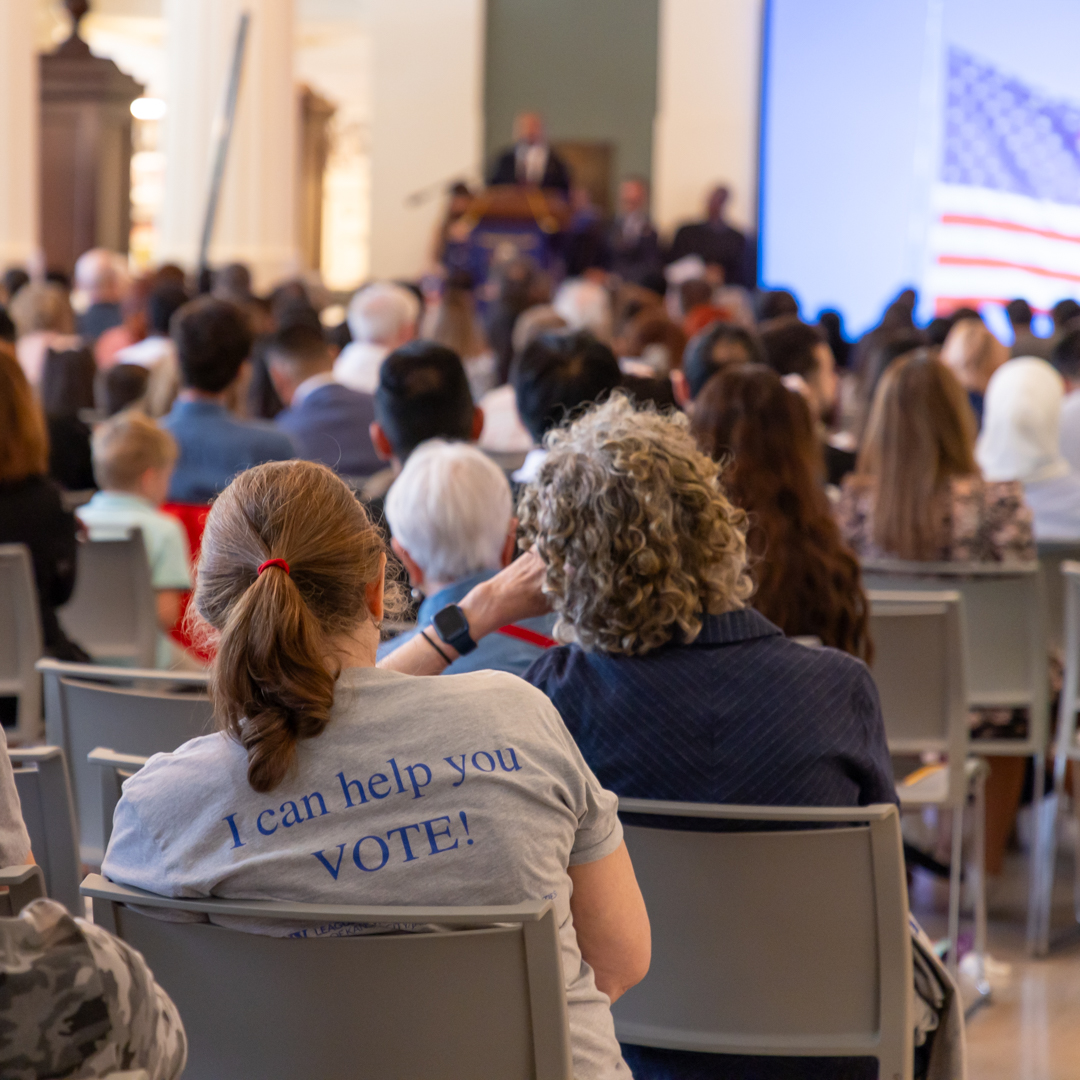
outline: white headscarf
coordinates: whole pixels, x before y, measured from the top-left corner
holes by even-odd
[[[1059,448],[1059,424],[1064,392],[1063,380],[1054,368],[1044,360],[1033,357],[1020,357],[1006,362],[992,375],[985,395],[982,430],[976,445],[976,457],[986,480],[1032,483],[1066,475],[1071,471]]]

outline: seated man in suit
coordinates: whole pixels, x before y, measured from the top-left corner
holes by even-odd
[[[557,190],[565,197],[569,195],[570,177],[568,167],[553,151],[547,141],[543,120],[537,112],[520,113],[514,124],[515,143],[498,157],[488,177],[489,185],[515,184],[536,186]]]
[[[288,407],[275,418],[275,425],[292,437],[299,457],[325,464],[343,476],[364,477],[372,475],[383,466],[371,442],[369,429],[375,417],[373,395],[356,391],[338,383],[333,375],[334,360],[323,335],[313,326],[301,324],[282,329],[269,340],[267,351],[270,378],[280,399]]]
[[[685,224],[677,230],[667,256],[667,262],[671,263],[689,255],[697,255],[710,267],[717,267],[722,271],[724,284],[754,288],[756,284],[754,266],[754,252],[747,237],[724,220],[724,213],[730,194],[726,186],[718,186],[710,193],[707,203],[705,221]]]
[[[611,270],[625,281],[641,284],[654,279],[661,269],[662,259],[657,232],[650,218],[648,182],[641,176],[629,176],[619,185],[619,213],[609,228],[608,243],[611,254]]]
[[[292,459],[296,452],[290,437],[270,424],[240,421],[229,410],[228,404],[235,398],[252,345],[252,336],[245,314],[232,302],[204,295],[184,305],[175,315],[171,326],[180,370],[181,390],[171,411],[161,420],[161,425],[173,435],[179,447],[179,456],[168,491],[168,502],[187,504],[209,503],[225,488],[236,474],[263,462]]]

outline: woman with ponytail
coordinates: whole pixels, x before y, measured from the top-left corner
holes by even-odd
[[[197,622],[217,643],[210,688],[219,730],[154,758],[125,784],[102,870],[110,879],[161,894],[367,905],[495,905],[553,896],[558,911],[576,1078],[628,1078],[607,1005],[646,974],[650,950],[648,921],[622,836],[615,797],[598,784],[547,696],[511,674],[483,671],[436,680],[403,673],[437,673],[476,636],[500,626],[501,585],[481,587],[376,668],[375,661],[384,611],[397,607],[398,585],[385,579],[386,556],[381,535],[349,488],[324,465],[294,461],[261,465],[237,476],[212,506],[203,537],[193,605]],[[340,925],[274,925],[240,926],[256,933],[344,936],[364,929]],[[522,560],[520,575],[536,574],[532,560]]]

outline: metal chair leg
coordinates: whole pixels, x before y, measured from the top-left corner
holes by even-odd
[[[974,812],[975,816],[972,867],[975,877],[974,883],[975,889],[975,950],[979,957],[980,975],[982,980],[982,969],[987,947],[987,914],[985,860],[985,782],[987,769],[984,762],[975,777],[974,790]]]
[[[1049,903],[1052,886],[1047,887],[1047,875],[1052,879],[1053,868],[1050,835],[1054,829],[1045,819],[1045,752],[1038,752],[1033,755],[1034,781],[1032,808],[1033,828],[1033,845],[1030,870],[1027,929],[1027,947],[1030,955],[1043,955],[1046,947],[1041,944],[1044,938],[1048,941],[1049,929]]]
[[[959,955],[959,924],[961,893],[962,843],[963,835],[963,806],[952,808],[952,846],[950,866],[949,915],[948,924],[949,943],[948,968],[954,979],[958,977]]]

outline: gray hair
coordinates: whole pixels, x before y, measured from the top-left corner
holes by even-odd
[[[414,293],[405,287],[389,282],[377,282],[357,292],[350,302],[347,319],[353,340],[366,343],[387,344],[394,342],[406,329],[415,328],[420,316],[420,302]]]
[[[586,330],[605,343],[610,342],[613,334],[613,316],[611,300],[607,291],[601,284],[584,279],[567,279],[558,289],[552,304],[554,310],[572,330]]]
[[[469,444],[431,439],[414,450],[386,496],[385,513],[393,536],[432,581],[452,583],[484,570],[498,570],[513,511],[511,491],[506,475],[486,454]]]

